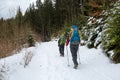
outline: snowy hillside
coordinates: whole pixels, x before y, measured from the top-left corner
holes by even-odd
[[[36,47],[26,48],[28,49],[23,49],[20,53],[10,57],[3,59],[0,60],[0,68],[1,72],[0,76],[0,80],[120,80],[120,64],[114,64],[110,62],[108,58],[104,55],[100,49],[88,49],[88,48],[84,46],[80,46],[79,49],[80,58],[81,64],[80,63],[78,69],[73,69],[73,64],[70,51],[68,46],[69,60],[70,64],[69,68],[67,65],[68,65],[67,59],[66,48],[65,46],[65,57],[60,57],[59,54],[57,43],[57,41],[50,41],[52,42],[38,43],[37,42]],[[25,55],[29,56],[30,58],[31,59],[26,59]],[[23,66],[26,64],[29,63],[27,66]],[[4,79],[1,78],[5,77],[4,78]],[[78,60],[79,62],[79,57]]]

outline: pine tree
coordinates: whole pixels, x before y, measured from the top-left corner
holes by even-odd
[[[116,12],[112,14],[111,18],[112,18],[110,22],[109,21],[110,27],[110,31],[111,29],[110,35],[109,35],[111,39],[110,41],[110,45],[115,46],[114,49],[114,51],[113,60],[117,62],[120,62],[120,12],[119,14],[120,10],[120,7],[119,9],[120,3],[120,2],[118,2],[115,4],[115,8],[112,9]]]
[[[108,20],[109,28],[107,29],[108,39],[109,37],[109,42],[107,42],[107,45],[108,51],[113,50],[114,54],[112,57],[113,61],[118,62],[120,62],[120,12],[119,14],[120,10],[120,7],[119,9],[120,3],[120,1],[116,2],[116,3],[112,9],[111,8],[111,13],[109,18],[111,19]]]
[[[28,37],[27,42],[28,40],[29,47],[35,46],[35,41],[32,34],[29,34]]]
[[[17,22],[17,25],[20,27],[22,24],[22,18],[23,16],[20,8],[19,6],[16,16],[16,18],[15,18]]]

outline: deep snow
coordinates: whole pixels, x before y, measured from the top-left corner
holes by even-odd
[[[26,48],[22,49],[19,53],[7,58],[1,59],[0,62],[0,70],[2,71],[0,75],[0,78],[5,77],[5,79],[6,80],[120,80],[120,64],[117,64],[111,63],[109,59],[102,53],[101,49],[88,49],[88,48],[84,46],[80,46],[79,49],[80,58],[78,57],[78,61],[80,59],[81,65],[80,63],[78,69],[73,69],[73,64],[71,54],[68,45],[68,50],[70,66],[68,68],[67,64],[68,65],[67,59],[66,48],[65,46],[65,57],[60,57],[59,54],[58,46],[57,41],[53,40],[53,41],[41,43],[37,43],[36,46],[37,47]],[[33,56],[31,61],[25,68],[24,65],[24,57],[26,53],[30,53],[29,52],[33,53]],[[4,80],[4,79],[0,79],[0,80]]]

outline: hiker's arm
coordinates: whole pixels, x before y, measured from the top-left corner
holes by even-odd
[[[69,37],[67,37],[66,42],[66,46],[68,46],[70,40]]]

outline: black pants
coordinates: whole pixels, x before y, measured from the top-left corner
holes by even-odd
[[[61,55],[64,55],[64,44],[61,44],[59,47],[59,51]]]
[[[77,53],[79,45],[80,44],[74,45],[75,44],[70,44],[70,50],[71,52],[74,65],[78,65],[77,58]]]

